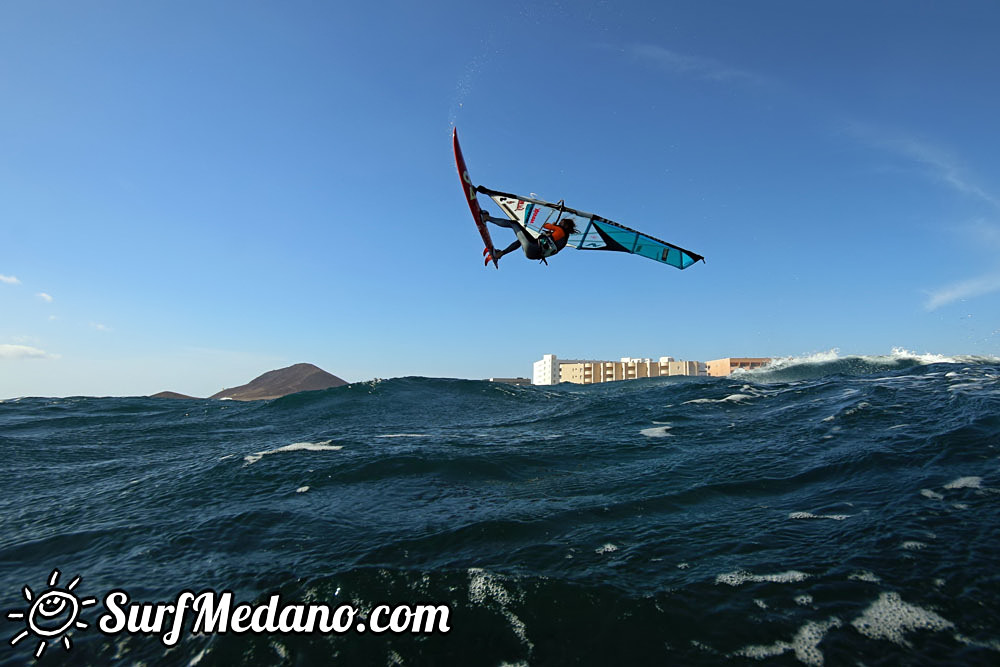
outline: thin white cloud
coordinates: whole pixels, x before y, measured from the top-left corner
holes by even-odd
[[[0,282],[8,284],[16,285],[20,284],[20,280],[17,277],[0,274]]]
[[[651,63],[671,73],[720,82],[739,82],[757,85],[768,82],[766,78],[750,71],[733,67],[720,61],[705,57],[683,54],[658,46],[646,44],[634,44],[627,47],[626,51],[634,57]]]
[[[54,299],[52,296],[44,292],[40,292],[35,295],[37,296],[47,303],[52,303]]]
[[[978,219],[964,226],[963,229],[967,231],[974,243],[981,247],[994,248],[1000,253],[1000,225],[983,219]]]
[[[955,283],[930,292],[925,306],[927,310],[931,311],[954,302],[971,298],[983,296],[1000,290],[1000,273],[993,273],[976,278]]]
[[[855,123],[848,129],[854,136],[869,144],[913,161],[923,166],[930,178],[964,195],[978,199],[1000,209],[1000,199],[974,182],[961,166],[960,160],[946,150],[926,142],[885,132],[861,123]]]
[[[901,153],[929,167],[932,173],[936,179],[962,193],[982,200],[1000,209],[1000,200],[971,181],[961,170],[956,159],[944,151],[915,140],[901,140],[895,145]]]
[[[110,332],[114,330],[112,328],[100,323],[91,322],[90,325],[93,328],[98,331],[105,332]]]
[[[0,360],[42,359],[51,359],[58,358],[58,355],[54,355],[35,347],[25,345],[13,344],[0,344]]]

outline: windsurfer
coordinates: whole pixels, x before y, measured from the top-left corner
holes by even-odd
[[[542,230],[536,240],[518,221],[490,216],[484,210],[483,215],[484,220],[505,228],[513,229],[517,239],[502,251],[488,248],[484,250],[486,265],[492,260],[497,260],[519,247],[523,249],[525,256],[532,260],[542,260],[557,253],[565,247],[571,234],[577,231],[574,220],[570,217],[559,220],[555,223],[544,223]]]

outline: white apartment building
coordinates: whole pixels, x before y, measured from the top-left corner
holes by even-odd
[[[534,362],[533,369],[532,384],[537,385],[553,385],[565,380],[561,379],[561,366],[565,364],[598,363],[578,360],[560,360],[553,354],[545,354],[541,360]]]
[[[695,361],[677,361],[670,357],[660,357],[659,359],[622,357],[620,361],[568,360],[560,360],[553,354],[545,354],[541,360],[534,362],[533,385],[549,385],[565,382],[585,384],[674,375],[704,376],[708,374],[704,363]]]

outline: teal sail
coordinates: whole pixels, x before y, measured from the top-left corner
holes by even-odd
[[[541,233],[543,225],[568,217],[573,217],[578,232],[570,235],[567,245],[580,250],[595,250],[624,252],[639,255],[680,269],[684,269],[699,261],[704,261],[703,256],[597,215],[568,207],[561,202],[551,203],[539,199],[492,190],[483,186],[478,186],[477,191],[490,196],[509,218],[517,221],[536,237]]]

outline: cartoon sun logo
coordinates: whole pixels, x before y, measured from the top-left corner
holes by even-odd
[[[34,654],[36,659],[41,657],[50,639],[55,643],[61,640],[67,652],[73,644],[66,632],[72,628],[85,629],[89,627],[87,623],[77,619],[82,608],[96,604],[96,598],[79,599],[72,591],[81,580],[80,576],[75,577],[63,590],[57,587],[60,571],[54,568],[48,580],[49,589],[37,596],[27,585],[23,588],[23,595],[30,605],[27,611],[10,611],[7,615],[8,620],[26,620],[26,628],[9,641],[12,646],[32,634],[41,639]]]

